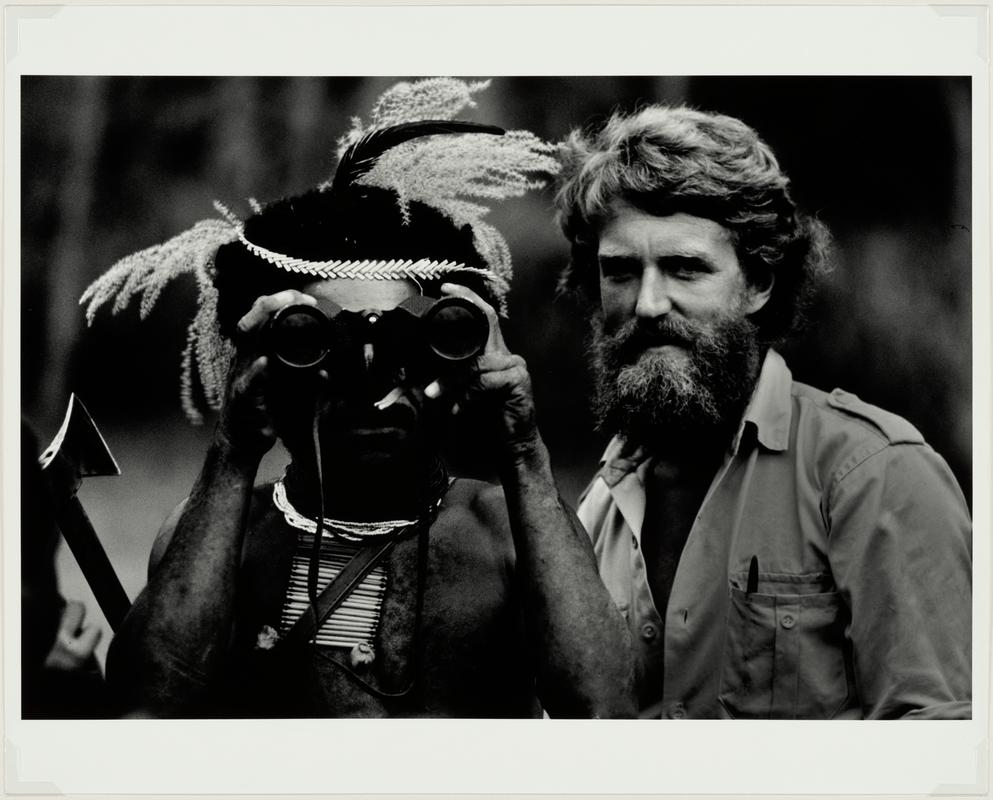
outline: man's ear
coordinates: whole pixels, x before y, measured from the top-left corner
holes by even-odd
[[[746,303],[745,307],[748,315],[755,314],[765,306],[771,296],[775,280],[774,274],[770,271],[767,275],[763,276],[757,281],[749,281],[746,290]]]

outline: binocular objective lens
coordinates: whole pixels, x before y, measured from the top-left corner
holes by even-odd
[[[480,310],[471,304],[449,303],[443,305],[439,304],[429,318],[427,328],[428,344],[437,355],[448,360],[463,360],[476,355],[483,349],[488,331],[485,317]]]
[[[270,340],[272,351],[277,358],[287,365],[295,367],[310,367],[320,362],[328,352],[326,343],[325,320],[307,308],[291,310],[275,319],[270,334]]]

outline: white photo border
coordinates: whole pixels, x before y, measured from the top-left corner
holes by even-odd
[[[991,334],[990,315],[990,88],[988,4],[815,6],[810,5],[638,6],[568,5],[195,6],[5,6],[2,439],[3,443],[3,576],[5,791],[11,795],[156,794],[621,794],[984,794],[989,791],[990,589],[990,485]],[[17,642],[18,528],[17,454],[19,394],[19,77],[32,74],[97,75],[818,75],[964,75],[972,77],[973,171],[973,252],[974,564],[974,718],[971,722],[791,723],[485,721],[321,720],[281,721],[23,721],[18,718]]]

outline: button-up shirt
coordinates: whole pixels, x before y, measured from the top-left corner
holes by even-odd
[[[641,548],[646,503],[645,478],[652,462],[643,450],[616,438],[608,445],[599,471],[581,501],[578,513],[592,539],[604,582],[627,619],[635,651],[638,689],[644,716],[671,718],[822,718],[969,717],[971,713],[971,523],[966,502],[947,465],[908,422],[839,390],[828,394],[794,381],[782,357],[769,351],[740,426],[696,516],[680,557],[666,608],[658,609],[653,601]]]

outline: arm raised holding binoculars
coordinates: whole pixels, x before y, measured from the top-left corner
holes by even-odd
[[[264,398],[269,358],[258,353],[259,331],[274,311],[292,303],[316,305],[314,298],[293,289],[259,298],[238,324],[237,352],[230,371],[225,401],[202,470],[189,496],[162,525],[151,554],[148,583],[125,620],[108,653],[107,680],[122,711],[171,716],[200,711],[227,651],[233,626],[236,578],[252,490],[260,460],[276,441],[276,432]]]
[[[442,285],[443,294],[467,298],[484,311],[489,324],[489,338],[466,383],[448,386],[439,381],[426,390],[430,398],[462,390],[464,400],[490,421],[497,440],[497,463],[516,553],[516,569],[522,586],[525,623],[542,703],[552,716],[634,716],[633,671],[629,640],[625,622],[599,577],[591,542],[574,513],[561,499],[551,469],[549,455],[538,429],[530,377],[525,360],[507,349],[495,310],[467,287],[450,283]]]

